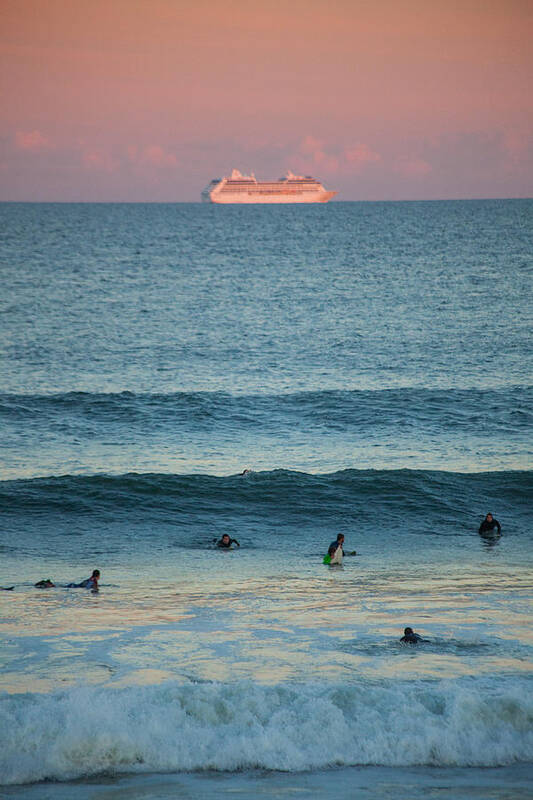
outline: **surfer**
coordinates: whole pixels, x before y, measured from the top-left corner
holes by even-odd
[[[482,522],[479,528],[479,534],[481,535],[493,533],[497,527],[497,535],[500,536],[501,534],[501,526],[498,520],[494,519],[491,513],[487,513],[485,518]]]
[[[96,568],[92,573],[91,577],[85,580],[80,583],[80,588],[87,588],[96,591],[98,590],[98,582],[100,578],[100,571]]]
[[[51,588],[55,587],[55,584],[49,579],[44,579],[35,583],[34,586],[36,588]]]
[[[328,554],[332,560],[333,560],[336,555],[339,556],[339,555],[344,556],[344,551],[342,546],[346,537],[340,532],[337,536],[336,540],[332,542],[328,548]],[[340,547],[340,554],[337,552]]]
[[[339,533],[335,541],[334,541],[329,545],[327,553],[323,560],[323,563],[328,564],[342,564],[342,559],[344,555],[343,545],[345,537],[343,533]]]
[[[229,534],[224,534],[220,540],[215,540],[216,546],[220,548],[227,549],[231,548],[232,544],[234,544],[238,547],[240,547],[239,542],[235,539],[230,538]]]
[[[79,583],[71,583],[67,585],[67,588],[85,588],[90,589],[94,592],[98,592],[98,582],[100,578],[100,571],[96,568],[92,573],[91,577],[86,579]]]
[[[400,640],[401,643],[417,644],[419,642],[428,642],[429,640],[422,638],[419,634],[415,633],[411,627],[406,627],[404,630],[404,636]]]

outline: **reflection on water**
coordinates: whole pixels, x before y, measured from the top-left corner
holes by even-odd
[[[355,559],[346,561],[343,570],[330,570],[313,559],[301,560],[299,573],[284,563],[279,555],[250,575],[250,562],[243,558],[232,561],[233,570],[224,570],[215,554],[195,553],[190,557],[181,553],[179,562],[160,564],[137,575],[109,570],[99,594],[62,588],[37,591],[29,581],[2,595],[2,629],[6,642],[0,688],[9,692],[40,691],[80,683],[98,683],[117,686],[194,677],[201,680],[227,681],[250,679],[266,684],[280,681],[351,680],[360,677],[451,677],[504,671],[520,673],[530,668],[533,642],[530,613],[531,576],[517,567],[504,569],[490,563],[448,565],[446,571],[423,563],[404,566],[401,572]],[[397,643],[406,624],[412,626],[430,640],[429,644],[409,649]],[[198,567],[211,557],[210,573]]]

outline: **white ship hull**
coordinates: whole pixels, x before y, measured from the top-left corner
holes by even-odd
[[[232,204],[236,203],[243,204],[257,204],[304,203],[320,203],[327,202],[338,193],[334,191],[318,192],[305,196],[278,194],[280,195],[255,195],[251,193],[245,196],[227,195],[214,197],[205,201],[208,202],[226,204]]]
[[[286,177],[274,182],[258,182],[253,174],[249,176],[244,176],[237,170],[233,170],[231,177],[213,181],[202,191],[202,202],[228,204],[263,204],[306,203],[322,203],[327,202],[338,193],[326,190],[319,181],[309,176],[296,176],[289,172]]]

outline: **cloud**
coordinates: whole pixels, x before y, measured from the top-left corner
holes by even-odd
[[[317,139],[310,135],[306,135],[299,145],[299,150],[301,154],[307,155],[314,156],[318,153],[323,154],[323,142]]]
[[[368,145],[361,142],[344,148],[327,146],[324,141],[316,138],[311,135],[307,135],[300,141],[297,152],[294,157],[294,161],[298,168],[307,172],[319,171],[323,173],[359,172],[370,165],[382,162],[382,156]]]
[[[100,149],[86,149],[82,154],[82,160],[84,167],[88,169],[106,172],[113,172],[117,168],[118,164],[107,151]]]
[[[46,149],[50,147],[50,142],[39,130],[34,130],[29,132],[22,131],[18,131],[15,136],[15,146],[20,150],[37,152]]]
[[[159,167],[170,167],[174,168],[180,165],[177,156],[159,145],[152,144],[140,149],[135,145],[130,145],[127,149],[127,154],[130,162],[140,165],[145,165]]]
[[[176,156],[159,145],[150,145],[142,147],[135,145],[128,145],[125,151],[121,148],[113,150],[108,147],[97,145],[81,140],[77,143],[81,151],[82,164],[85,169],[97,172],[110,173],[120,172],[128,163],[138,170],[143,172],[146,178],[151,170],[174,168],[179,167],[179,162]]]
[[[367,145],[363,143],[359,143],[354,146],[345,149],[344,156],[348,164],[360,168],[367,164],[376,163],[382,161],[381,155],[373,150]]]
[[[338,171],[339,167],[339,158],[335,155],[326,151],[323,141],[316,139],[312,135],[307,135],[300,142],[297,153],[294,155],[293,160],[298,170],[305,173],[315,172],[317,168],[322,172],[329,173],[334,173]]]
[[[394,164],[393,171],[398,174],[408,177],[422,177],[432,172],[432,166],[426,161],[420,158],[401,158]]]

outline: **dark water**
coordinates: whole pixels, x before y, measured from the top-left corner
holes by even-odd
[[[386,797],[391,782],[413,781],[412,796],[422,796],[432,782],[427,766],[443,768],[449,796],[475,797],[485,781],[479,769],[533,760],[531,689],[531,296],[533,200],[406,203],[336,203],[318,207],[219,207],[199,205],[0,205],[2,359],[0,363],[2,585],[16,588],[0,594],[3,655],[0,705],[4,731],[0,783],[12,784],[120,773],[222,770],[235,778],[223,791],[243,791],[241,770],[252,784],[256,769],[274,771],[269,791],[280,797],[293,791],[295,780],[278,776],[312,770],[308,791],[318,790],[332,766],[381,765],[379,798]],[[321,557],[338,531],[345,532],[347,551],[358,550],[339,570],[324,567]],[[65,589],[66,583],[86,577],[96,565],[103,571],[99,595]],[[405,624],[421,630],[431,643],[414,651],[397,643]],[[159,797],[151,782],[117,784],[117,796]],[[481,537],[476,530],[488,510],[501,521],[503,537]],[[348,795],[355,774],[348,769],[336,775],[331,797]],[[229,553],[216,552],[212,541],[227,530],[242,546]],[[51,576],[58,588],[39,593],[32,583]],[[51,733],[44,739],[37,720],[50,719]],[[522,792],[523,772],[506,777]]]

